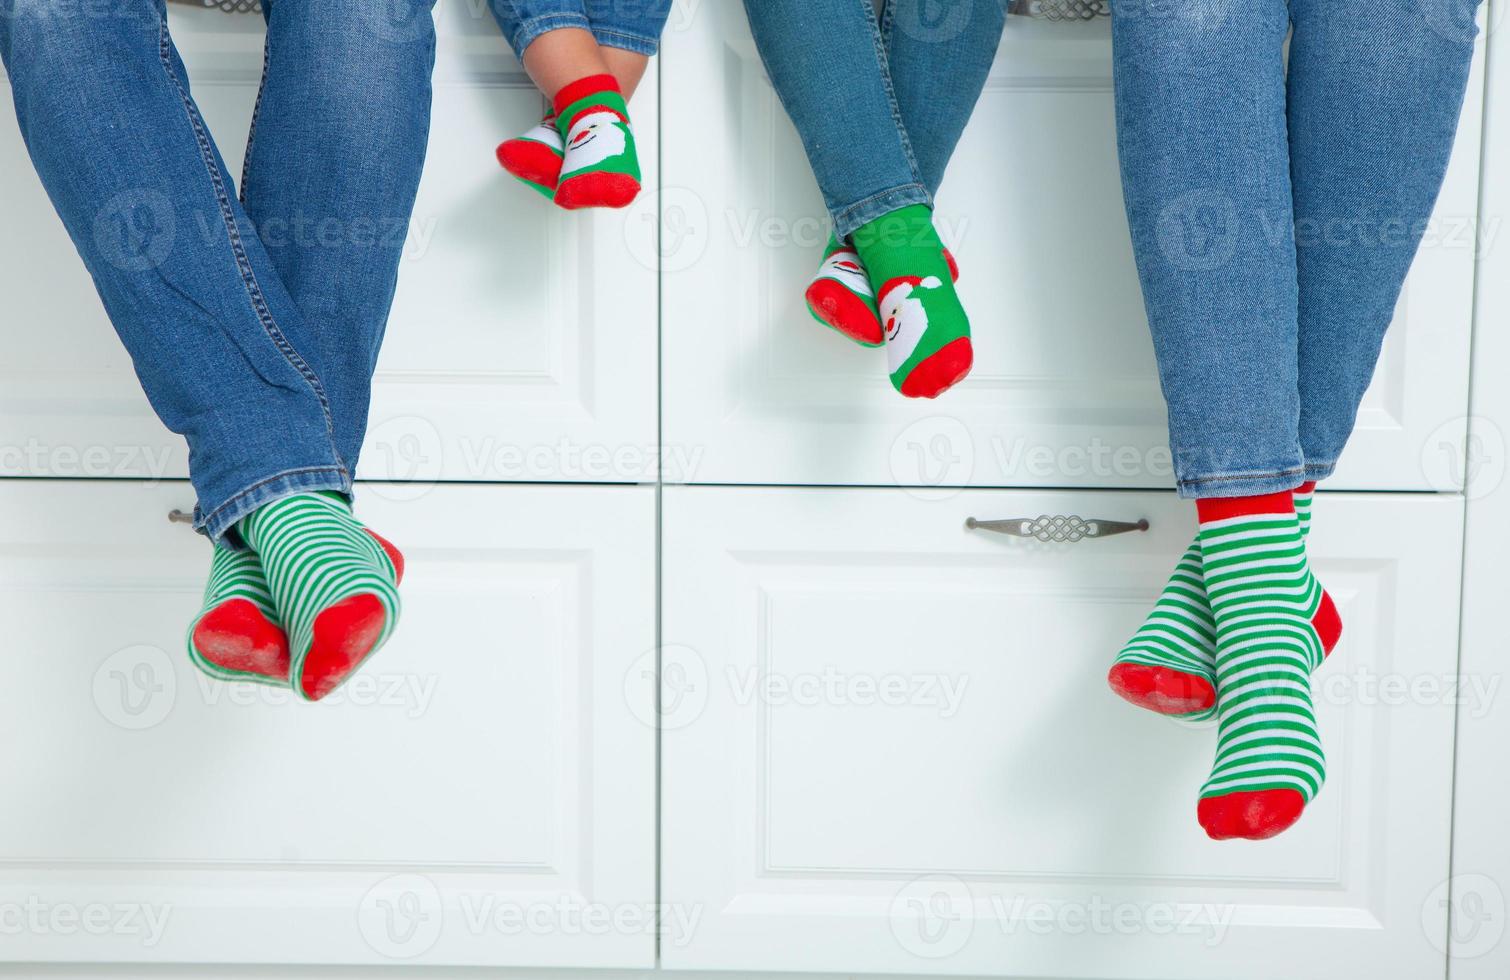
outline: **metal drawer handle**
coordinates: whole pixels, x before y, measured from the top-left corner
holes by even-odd
[[[1011,14],[1038,18],[1051,21],[1093,20],[1097,18],[1111,16],[1111,0],[1012,0],[1009,10]]]
[[[167,516],[168,522],[193,525],[193,513],[174,508]]]
[[[180,2],[195,6],[217,8],[227,13],[261,13],[261,5],[260,0],[177,0]]]
[[[1147,519],[1130,522],[1099,519],[1084,519],[1076,515],[1042,515],[1036,518],[1029,518],[980,521],[973,517],[967,518],[965,525],[968,530],[985,530],[1022,538],[1033,538],[1043,542],[1077,542],[1085,538],[1100,538],[1137,531],[1147,531],[1150,525]]]

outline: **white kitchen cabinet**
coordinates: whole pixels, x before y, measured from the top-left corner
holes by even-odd
[[[656,479],[656,280],[654,195],[634,210],[586,215],[563,212],[501,171],[492,155],[497,142],[538,122],[545,103],[524,75],[483,5],[443,3],[436,15],[440,37],[430,149],[379,369],[361,475],[368,479],[503,481],[642,482]],[[187,476],[187,448],[155,419],[88,279],[28,160],[6,90],[0,92],[0,171],[7,175],[0,232],[0,263],[7,269],[5,322],[13,326],[0,384],[0,475],[167,478]],[[238,175],[262,64],[262,19],[171,5],[174,35],[191,75],[193,91],[234,175]],[[657,81],[652,71],[633,102],[647,187],[657,186]]]
[[[890,387],[882,351],[859,348],[810,318],[801,295],[820,260],[828,221],[798,139],[767,81],[739,5],[704,5],[685,30],[668,36],[662,60],[666,268],[663,304],[664,442],[700,452],[696,471],[674,482],[770,484],[1171,487],[1163,404],[1126,229],[1115,151],[1109,38],[1106,24],[1051,24],[1013,16],[981,101],[958,149],[939,199],[939,228],[963,266],[959,289],[972,318],[977,362],[969,379],[934,402],[904,400]],[[1354,438],[1331,488],[1452,490],[1462,476],[1430,469],[1423,458],[1439,441],[1462,441],[1471,315],[1483,56],[1474,68],[1456,156],[1425,248],[1407,289]]]
[[[655,490],[647,488],[440,487],[367,486],[358,512],[406,551],[405,610],[397,637],[347,686],[317,706],[277,689],[205,681],[181,648],[210,557],[205,541],[166,516],[191,500],[186,484],[4,481],[0,485],[0,622],[6,623],[6,684],[0,691],[0,912],[0,961],[520,965],[648,967],[655,963],[654,684],[637,682],[654,643]],[[105,914],[103,930],[83,924]]]
[[[1447,873],[1454,708],[1445,691],[1399,697],[1399,685],[1446,685],[1456,666],[1457,567],[1431,556],[1457,553],[1463,501],[1439,495],[1337,495],[1319,501],[1311,553],[1346,622],[1343,642],[1316,679],[1329,782],[1297,827],[1267,843],[1209,842],[1195,820],[1195,794],[1208,771],[1215,732],[1189,729],[1119,701],[1103,681],[1112,658],[1137,625],[1194,530],[1189,506],[1165,494],[972,491],[933,500],[898,491],[676,487],[665,490],[663,564],[662,901],[705,910],[698,931],[661,947],[666,968],[971,974],[1025,977],[1268,980],[1351,976],[1414,980],[1443,975],[1445,911],[1431,900]],[[1047,516],[1150,522],[1150,530],[1056,545],[966,529],[965,520]]]

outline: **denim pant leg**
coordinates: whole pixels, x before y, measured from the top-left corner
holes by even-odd
[[[1004,0],[884,0],[880,20],[894,92],[923,183],[931,195],[937,194],[948,164],[983,89],[1004,30],[1006,13]]]
[[[797,130],[839,236],[848,236],[865,223],[907,206],[933,203],[920,175],[892,87],[888,63],[871,0],[746,0],[745,4],[755,41],[775,90]]]
[[[0,52],[8,70],[21,129],[38,173],[86,265],[157,415],[189,442],[191,479],[198,497],[196,526],[219,542],[241,517],[269,499],[304,490],[349,490],[350,477],[334,444],[330,412],[315,345],[237,199],[224,165],[190,94],[183,66],[169,38],[162,2],[131,4],[56,4],[48,0],[9,0],[0,19]]]
[[[1284,49],[1289,23],[1286,0],[1250,0],[1244,3],[1114,4],[1113,31],[1118,141],[1128,218],[1169,417],[1171,447],[1179,489],[1186,497],[1239,496],[1288,490],[1302,482],[1304,467],[1298,437],[1297,284],[1287,130]]]
[[[1290,48],[1289,115],[1300,294],[1299,329],[1300,440],[1310,480],[1329,476],[1354,426],[1358,406],[1373,374],[1383,338],[1444,177],[1458,123],[1472,56],[1477,0],[1359,0],[1345,5],[1323,0],[1293,0],[1294,33]]]
[[[372,377],[388,319],[427,146],[435,45],[431,0],[333,5],[315,0],[263,0],[268,26],[266,66],[241,187],[244,204],[278,273],[313,334],[324,369],[322,375],[332,412],[337,448],[348,471],[354,474],[368,420]]]

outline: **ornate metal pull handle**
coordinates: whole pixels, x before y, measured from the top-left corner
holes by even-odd
[[[1147,519],[1130,522],[1095,519],[1084,519],[1076,515],[1042,515],[1036,518],[1029,518],[981,521],[973,517],[967,519],[965,525],[968,530],[985,530],[1023,538],[1033,538],[1043,542],[1077,542],[1085,538],[1100,538],[1137,531],[1147,531],[1150,525]]]
[[[1012,0],[1009,9],[1010,14],[1034,17],[1051,21],[1087,21],[1111,15],[1111,0]]]

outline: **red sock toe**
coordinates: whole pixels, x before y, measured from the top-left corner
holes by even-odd
[[[823,278],[814,281],[806,291],[806,300],[814,313],[821,321],[855,342],[869,346],[880,346],[883,340],[881,324],[874,306],[841,284],[830,279]]]
[[[592,207],[613,208],[623,208],[633,202],[641,188],[640,182],[630,175],[610,172],[592,172],[572,177],[561,183],[556,192],[555,203],[564,209],[573,210]]]
[[[266,617],[256,605],[248,600],[238,598],[225,601],[203,616],[195,627],[192,639],[195,649],[211,664],[231,672],[256,675],[274,680],[287,680],[290,669],[290,653],[287,638],[283,631]]]
[[[321,613],[315,620],[313,628],[313,642],[303,664],[299,684],[305,696],[311,700],[320,700],[340,686],[372,652],[381,636],[386,620],[386,612],[381,601],[371,593],[362,593],[343,600]]]
[[[1302,794],[1292,788],[1251,792],[1241,792],[1201,799],[1198,804],[1198,820],[1213,840],[1241,839],[1261,840],[1273,837],[1291,827],[1302,814],[1305,804]]]
[[[497,162],[514,177],[554,190],[558,186],[563,157],[541,143],[532,140],[512,139],[501,143],[496,150]]]
[[[969,337],[958,337],[916,366],[903,383],[900,390],[904,396],[915,398],[934,398],[962,380],[969,372],[973,364],[973,349]]]
[[[395,569],[396,575],[396,584],[402,584],[405,570],[405,560],[398,548],[389,541],[367,528],[367,533],[377,541],[387,554]]]
[[[1323,645],[1324,653],[1328,655],[1334,650],[1340,640],[1342,629],[1342,622],[1334,601],[1328,592],[1323,591],[1320,605],[1313,619],[1313,624]]]
[[[1119,663],[1113,665],[1108,675],[1108,683],[1117,694],[1131,703],[1164,715],[1178,715],[1191,714],[1209,709],[1215,704],[1216,694],[1211,684],[1203,677],[1170,668],[1134,663]]]

